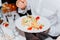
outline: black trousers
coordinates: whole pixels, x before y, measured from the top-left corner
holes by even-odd
[[[25,31],[26,40],[44,40],[50,36],[48,34],[43,32],[39,33],[26,33]]]

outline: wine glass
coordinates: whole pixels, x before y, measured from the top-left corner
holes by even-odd
[[[0,24],[0,37],[4,38],[4,40],[6,40],[5,37],[5,35],[1,25],[3,21],[4,20],[0,20],[1,21]]]
[[[10,17],[12,16],[11,11],[9,7],[6,7],[7,11],[7,16]]]

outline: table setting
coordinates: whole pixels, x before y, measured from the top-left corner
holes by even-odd
[[[16,11],[10,11],[10,8],[8,13],[7,10],[5,14],[2,9],[2,7],[0,11],[1,11],[0,15],[1,13],[0,18],[0,37],[1,39],[0,40],[21,40],[19,39],[24,40],[25,40],[24,34],[23,36],[19,35],[20,34],[24,33],[23,32],[19,33],[20,32],[16,31],[15,20],[20,17],[17,13]]]
[[[16,11],[10,12],[12,14],[12,16],[7,16],[7,15],[3,14],[3,17],[2,17],[3,20],[2,24],[0,25],[4,35],[3,35],[3,39],[2,40],[19,40],[21,38],[21,40],[26,40],[26,37],[25,37],[26,35],[24,34],[26,32],[26,33],[39,33],[39,32],[42,32],[50,28],[50,23],[49,23],[49,20],[47,18],[44,18],[44,17],[40,16],[37,15],[36,17],[35,15],[29,15],[27,14],[27,16],[23,16],[23,17],[21,17],[16,13]],[[29,27],[28,30],[26,29],[29,25],[27,27],[26,26],[24,27],[24,25],[22,24],[21,23],[26,20],[21,20],[26,18],[27,19],[27,18],[29,19],[28,21],[25,22],[29,22],[29,20],[30,20],[30,23],[33,22],[33,24],[35,23],[36,24],[36,22],[40,25],[42,25],[43,26],[43,28],[41,27],[40,28],[34,28],[34,27],[31,30]],[[16,31],[15,27],[17,27],[19,29],[19,31],[21,30],[20,34],[24,35],[22,36],[21,35],[19,36],[19,32]],[[34,19],[31,21],[31,19]],[[36,25],[33,25],[33,26],[36,26]],[[37,22],[36,20],[38,20]],[[39,20],[41,20],[39,21]],[[49,24],[47,25],[47,24]],[[35,19],[36,18],[36,19]],[[36,22],[35,21],[36,21]],[[31,25],[31,24],[30,24]],[[22,26],[23,25],[23,26]],[[15,39],[16,38],[16,39]]]

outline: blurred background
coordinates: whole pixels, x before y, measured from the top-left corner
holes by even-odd
[[[2,3],[6,2],[11,3],[16,3],[16,0],[1,0],[0,1],[2,1]]]

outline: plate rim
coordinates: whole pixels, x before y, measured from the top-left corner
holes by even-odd
[[[20,30],[24,32],[33,33],[39,33],[44,31],[35,31],[37,32],[33,31],[35,32],[27,31],[23,30],[19,28],[16,24],[16,22],[17,20],[22,18],[26,16],[21,16],[23,17],[19,17],[19,18],[15,20],[15,26]],[[44,30],[48,30],[49,29],[51,25],[50,22],[46,17],[40,16],[41,17],[42,17],[48,20],[50,25],[49,26],[47,29]],[[34,16],[36,15],[31,15]],[[37,14],[37,16],[38,16],[38,15]]]

